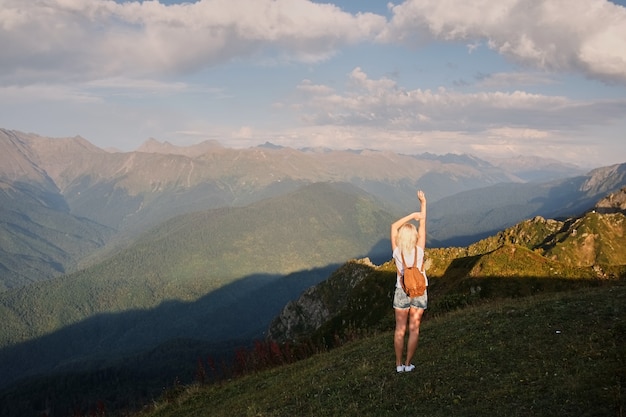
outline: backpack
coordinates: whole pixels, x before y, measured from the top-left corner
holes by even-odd
[[[422,271],[417,266],[417,247],[415,250],[415,256],[413,266],[407,267],[402,250],[401,253],[403,268],[403,275],[401,281],[402,287],[405,293],[411,298],[420,296],[424,294],[426,287],[425,277]]]

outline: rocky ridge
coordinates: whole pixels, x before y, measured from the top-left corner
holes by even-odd
[[[519,223],[494,235],[466,247],[430,248],[426,251],[427,262],[426,266],[431,282],[430,294],[435,290],[439,299],[446,293],[460,291],[456,298],[472,297],[480,294],[480,280],[505,277],[542,279],[547,283],[530,285],[529,291],[536,287],[559,287],[558,280],[588,281],[625,278],[626,270],[626,218],[624,211],[626,200],[626,187],[618,192],[610,194],[597,203],[598,210],[589,211],[578,217],[564,220],[546,219],[540,216]],[[280,342],[295,341],[311,334],[342,314],[350,292],[375,272],[396,271],[391,260],[380,266],[372,265],[369,259],[348,261],[325,281],[306,290],[298,300],[291,301],[272,322],[267,333],[268,339]]]
[[[280,315],[275,318],[268,329],[267,339],[279,341],[296,340],[300,336],[310,334],[319,328],[340,311],[344,301],[350,292],[370,274],[377,266],[371,263],[370,258],[362,258],[349,261],[337,270],[326,280],[321,283],[306,290],[297,300],[291,301],[284,307]]]
[[[606,197],[599,201],[596,205],[596,210],[600,213],[605,213],[620,212],[626,214],[626,187],[623,187],[618,191],[610,194]]]

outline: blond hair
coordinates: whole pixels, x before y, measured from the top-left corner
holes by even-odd
[[[417,246],[418,234],[417,228],[411,223],[404,223],[398,230],[396,238],[396,244],[404,255],[408,256],[411,252]]]

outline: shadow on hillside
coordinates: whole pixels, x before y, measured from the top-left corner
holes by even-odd
[[[151,349],[171,339],[185,338],[217,343],[229,340],[251,340],[261,337],[271,321],[288,301],[296,297],[304,290],[328,277],[340,265],[330,265],[323,267],[284,276],[258,274],[246,277],[224,286],[192,302],[166,300],[153,309],[124,311],[117,313],[99,314],[44,336],[0,350],[0,386],[6,386],[21,377],[45,372],[77,371],[84,367],[96,364],[106,365],[113,358],[136,353],[146,349]]]
[[[20,393],[30,401],[45,403],[47,397],[58,397],[59,393],[52,395],[49,391],[58,390],[59,380],[70,386],[69,380],[82,379],[78,386],[117,385],[117,390],[126,381],[131,391],[144,384],[151,385],[136,397],[158,390],[175,379],[189,383],[193,378],[198,359],[211,357],[217,361],[231,359],[236,348],[249,347],[254,340],[262,339],[270,323],[288,302],[296,298],[306,289],[326,279],[341,265],[330,264],[323,267],[301,271],[284,276],[278,275],[257,274],[245,277],[222,287],[192,302],[168,300],[151,309],[99,314],[44,336],[0,350],[0,397],[14,397]],[[383,239],[373,246],[368,255],[373,262],[388,261],[389,241]]]
[[[63,409],[62,415],[71,415],[71,407],[80,406],[83,411],[104,398],[117,409],[136,409],[162,394],[163,387],[176,387],[176,383],[186,384],[193,380],[198,361],[208,364],[207,359],[231,358],[236,349],[250,347],[253,339],[262,337],[268,323],[289,299],[293,299],[306,287],[327,278],[338,268],[335,264],[326,267],[278,278],[266,275],[250,276],[190,303],[167,301],[154,309],[96,316],[47,336],[1,351],[1,375],[11,375],[11,368],[24,373],[24,367],[35,359],[39,359],[36,366],[54,368],[54,373],[15,385],[12,389],[0,393],[0,414],[7,417],[39,414],[50,402]],[[614,286],[614,281],[531,277],[502,277],[468,278],[458,274],[455,279],[451,276],[433,277],[429,291],[429,318],[476,303],[502,298],[510,298],[610,284]],[[352,324],[354,328],[369,328],[373,323],[361,309],[367,304],[368,311],[379,311],[378,321],[391,314],[390,295],[393,272],[388,272],[389,279],[373,276],[368,288],[350,295],[342,306],[347,309],[334,321]],[[454,264],[457,271],[470,267],[472,260],[465,259],[464,263]],[[217,336],[228,331],[229,340],[216,341]],[[393,328],[390,320],[387,328]],[[29,372],[38,371],[32,367]]]
[[[282,276],[258,274],[243,278],[214,291],[193,302],[165,301],[153,309],[135,310],[97,315],[44,336],[0,350],[0,398],[22,399],[33,405],[37,410],[51,398],[63,397],[82,398],[76,391],[101,391],[105,385],[110,390],[121,390],[120,385],[128,384],[127,391],[117,395],[128,395],[127,401],[146,395],[151,399],[165,385],[170,385],[174,379],[187,383],[191,381],[198,358],[213,358],[217,361],[225,361],[238,348],[247,347],[255,340],[263,338],[269,324],[287,303],[301,294],[305,289],[322,281],[341,265],[332,265]],[[76,378],[82,381],[77,386],[75,382]],[[138,388],[141,392],[130,393]]]
[[[306,289],[327,279],[341,264],[330,264],[323,267],[300,271],[285,276],[279,275],[257,274],[245,277],[215,290],[192,302],[166,300],[154,308],[99,314],[36,339],[0,349],[0,405],[9,399],[10,410],[0,406],[0,415],[39,415],[49,402],[61,403],[70,408],[72,399],[96,401],[93,392],[128,402],[124,407],[135,401],[148,401],[158,395],[164,386],[171,386],[174,380],[187,383],[194,379],[198,360],[210,358],[224,367],[232,365],[232,358],[237,349],[249,348],[254,340],[263,339],[268,326],[288,302],[295,299]],[[375,263],[387,261],[390,255],[389,240],[382,239],[371,248],[367,256]],[[64,407],[62,415],[73,414]]]

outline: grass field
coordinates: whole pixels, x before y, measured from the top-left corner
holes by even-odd
[[[478,307],[470,307],[427,320],[422,326],[414,373],[395,373],[391,331],[364,338],[298,362],[212,385],[196,385],[177,387],[140,414],[148,417],[239,416],[277,417],[282,416],[590,416],[624,416],[626,403],[626,285],[616,285],[541,295],[512,300],[497,301]]]

